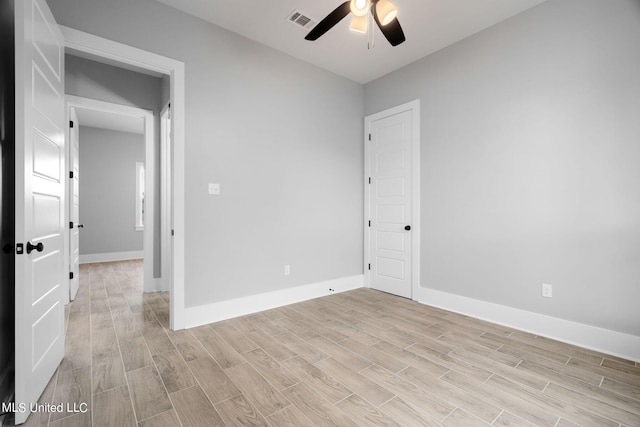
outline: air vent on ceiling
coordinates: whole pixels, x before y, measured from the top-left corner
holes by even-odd
[[[318,20],[314,20],[298,10],[294,10],[287,18],[287,21],[295,25],[309,30],[314,27]]]

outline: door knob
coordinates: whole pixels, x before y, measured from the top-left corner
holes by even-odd
[[[408,231],[412,230],[411,229],[411,226],[409,225],[407,225],[403,228]]]
[[[27,242],[27,249],[26,247],[27,254],[30,254],[34,249],[38,252],[42,252],[44,248],[44,246],[42,242],[39,242],[35,245],[34,246],[31,242]]]
[[[84,224],[79,224],[78,223],[77,228],[84,228]]]

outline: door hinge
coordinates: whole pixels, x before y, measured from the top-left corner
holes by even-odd
[[[74,173],[75,172],[71,171],[69,173],[69,178],[72,179],[74,178]]]
[[[71,121],[69,123],[70,128],[74,128],[74,123],[75,122]]]
[[[172,228],[171,232],[171,236],[174,236],[174,231]]]
[[[372,140],[372,136],[369,132],[368,136],[368,140],[371,141]]]
[[[72,272],[70,272],[69,275],[70,280],[74,279],[74,273]]]
[[[73,222],[69,222],[69,228],[72,229],[74,228],[74,224]]]
[[[371,182],[371,177],[368,178],[368,183],[371,184],[372,180]]]
[[[371,264],[368,264],[368,270],[371,270]]]
[[[371,220],[369,220],[368,223],[369,227],[371,227]]]
[[[16,254],[23,254],[24,252],[24,245],[22,243],[18,243],[16,246]]]

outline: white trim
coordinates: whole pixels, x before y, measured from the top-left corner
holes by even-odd
[[[545,337],[634,361],[640,362],[640,336],[632,335],[537,313],[470,298],[425,288],[420,288],[416,300],[425,304],[495,323]]]
[[[326,281],[254,295],[193,307],[186,307],[185,312],[185,326],[189,328],[270,309],[332,294],[339,293],[363,287],[363,274]],[[328,290],[333,288],[333,292]]]
[[[183,62],[109,40],[67,27],[60,26],[65,39],[65,48],[71,49],[144,69],[170,75],[170,100],[172,107],[173,177],[173,226],[174,232],[173,241],[174,247],[172,263],[173,279],[171,285],[170,323],[173,330],[183,329],[185,324],[184,314],[185,252],[185,199],[184,195],[185,175],[185,66]]]
[[[167,130],[171,131],[170,102],[160,111],[160,185],[163,190],[160,196],[160,219],[161,223],[160,227],[161,251],[161,276],[162,278],[161,291],[171,291],[172,273],[171,265],[172,253],[172,240],[170,231],[172,228],[172,190],[171,186],[172,162],[171,158],[172,148],[171,142],[167,135]]]
[[[420,109],[420,100],[417,99],[406,103],[365,117],[364,122],[364,221],[364,282],[366,287],[370,286],[370,272],[368,268],[370,261],[370,229],[367,223],[371,217],[369,210],[370,204],[370,188],[368,180],[370,176],[370,153],[368,136],[370,132],[372,122],[390,116],[409,111],[412,112],[412,217],[411,225],[412,229],[412,300],[417,295],[420,284],[420,238],[421,234],[420,215],[420,191],[421,177],[420,168],[421,164],[420,145],[420,122],[421,118]]]
[[[80,264],[108,262],[131,260],[143,259],[145,255],[145,251],[128,251],[126,252],[118,252],[104,253],[88,254],[80,255]]]
[[[144,120],[145,156],[145,195],[147,208],[144,215],[144,224],[149,231],[154,229],[155,183],[153,176],[155,176],[155,166],[154,162],[155,154],[154,118],[153,112],[139,108],[81,97],[66,95],[67,115],[71,108],[84,109],[121,115]],[[159,290],[153,277],[153,267],[154,239],[153,232],[144,232],[144,260],[143,264],[144,277],[143,288],[145,292],[151,292]]]
[[[144,203],[144,195],[141,194],[141,187],[145,186],[145,193],[146,191],[146,170],[144,162],[135,162],[135,197],[134,220],[134,231],[143,231],[145,222],[144,214],[145,210]]]

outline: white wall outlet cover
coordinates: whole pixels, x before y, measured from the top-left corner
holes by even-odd
[[[220,193],[220,184],[216,183],[209,183],[208,186],[208,191],[209,195],[219,195]]]
[[[542,295],[543,297],[552,298],[552,285],[548,284],[542,284]]]

